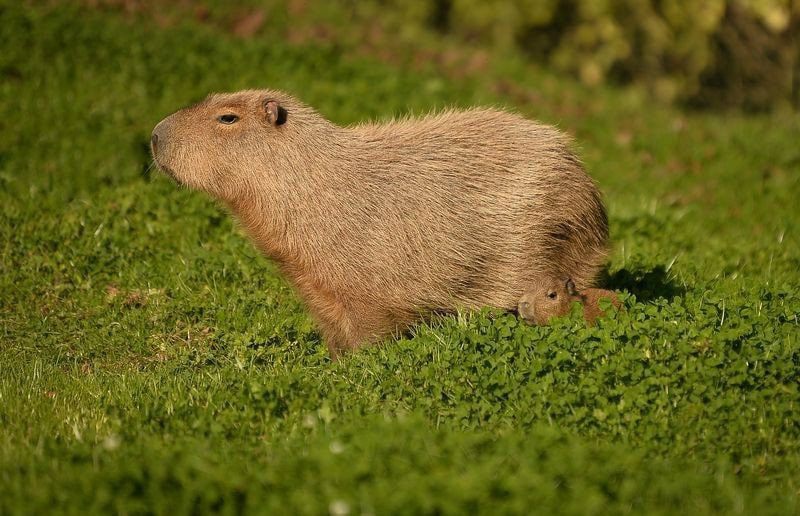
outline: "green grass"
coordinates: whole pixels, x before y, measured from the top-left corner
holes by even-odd
[[[85,513],[295,512],[344,514],[514,512],[518,513],[777,514],[800,513],[800,206],[800,122],[794,112],[752,116],[688,113],[652,104],[635,92],[586,89],[508,57],[494,56],[483,70],[462,77],[409,59],[385,60],[325,42],[288,45],[283,20],[249,40],[235,38],[211,24],[189,22],[166,28],[113,12],[60,7],[24,8],[8,1],[0,5],[0,266],[0,514]],[[524,327],[514,315],[486,312],[436,319],[403,339],[348,355],[333,364],[301,303],[269,262],[259,256],[224,212],[203,195],[181,190],[150,169],[146,143],[151,129],[160,118],[209,92],[263,86],[291,91],[339,123],[428,111],[446,105],[503,104],[574,133],[584,159],[607,199],[614,246],[603,283],[625,293],[626,311],[587,329],[576,314],[544,328]]]

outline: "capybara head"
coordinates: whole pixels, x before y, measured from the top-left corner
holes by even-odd
[[[521,317],[527,322],[538,325],[546,325],[551,318],[569,314],[573,302],[582,300],[581,294],[577,290],[572,278],[545,281],[535,284],[525,292],[518,304],[518,311]]]
[[[264,90],[212,95],[203,101],[174,113],[163,120],[154,128],[151,138],[151,150],[157,165],[181,184],[226,199],[239,195],[253,181],[252,170],[268,171],[270,163],[286,144],[285,138],[298,115],[300,120],[307,117],[307,108],[294,109],[295,100],[283,93]]]

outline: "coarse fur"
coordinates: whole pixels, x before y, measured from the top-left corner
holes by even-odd
[[[569,139],[558,130],[502,110],[479,108],[462,111],[450,110],[420,118],[342,127],[331,123],[303,103],[280,91],[249,91],[214,95],[163,120],[153,131],[153,155],[158,166],[186,186],[208,192],[229,206],[260,250],[275,261],[309,307],[332,354],[381,339],[432,313],[489,306],[513,311],[526,287],[539,278],[570,276],[580,288],[590,286],[606,253],[608,233],[606,213],[597,188],[569,147]],[[232,123],[221,122],[223,114],[239,117]]]
[[[570,314],[572,303],[579,302],[582,306],[583,313],[585,320],[592,326],[603,312],[600,303],[600,299],[608,299],[614,308],[619,310],[622,306],[615,292],[606,289],[590,288],[579,291],[572,279],[566,279],[538,281],[531,286],[520,299],[518,307],[518,313],[526,322],[536,325],[544,325],[549,323],[552,318]]]

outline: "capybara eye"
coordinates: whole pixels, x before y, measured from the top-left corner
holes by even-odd
[[[233,114],[226,114],[218,117],[219,122],[221,123],[230,125],[238,121],[239,117]]]
[[[548,298],[552,299],[556,299],[557,297],[557,293],[554,291],[552,291],[548,293]]]

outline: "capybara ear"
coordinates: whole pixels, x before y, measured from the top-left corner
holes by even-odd
[[[566,289],[568,293],[570,296],[574,296],[578,294],[577,290],[573,281],[571,277],[566,280]]]
[[[288,114],[287,110],[282,107],[277,100],[267,100],[264,105],[266,113],[267,119],[272,125],[278,126],[283,124],[287,121]]]

